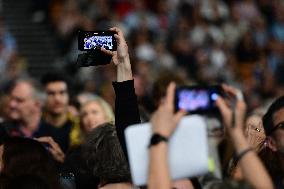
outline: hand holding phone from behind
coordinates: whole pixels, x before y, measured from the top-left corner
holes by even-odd
[[[251,147],[244,134],[244,124],[246,113],[246,104],[244,100],[243,96],[240,90],[228,85],[222,85],[223,88],[226,94],[226,97],[219,96],[216,101],[216,105],[220,110],[223,119],[223,123],[229,135],[231,141],[234,147],[235,151],[235,160],[238,164],[244,177],[244,180],[250,184],[254,188],[265,188],[270,189],[274,188],[270,177],[267,171],[258,156],[255,152]]]
[[[107,54],[112,56],[112,60],[115,65],[117,65],[124,62],[125,60],[125,59],[129,58],[128,49],[128,47],[126,41],[122,32],[119,28],[115,27],[110,28],[110,31],[113,31],[117,34],[114,34],[114,36],[117,42],[117,50],[115,51],[111,51],[106,49],[102,47],[101,50],[102,51]]]
[[[101,51],[101,47],[105,47],[104,48],[112,51],[116,51],[117,45],[116,40],[114,36],[116,31],[112,31],[108,30],[110,31],[78,31],[78,48],[79,50],[85,52],[83,53],[78,55],[77,62],[77,66],[81,67],[96,66],[109,64],[112,58],[112,56]]]
[[[226,94],[226,97],[221,97],[221,96],[216,100],[216,104],[218,108],[219,108],[223,118],[223,122],[225,126],[229,133],[229,134],[233,134],[234,132],[239,131],[243,134],[243,126],[245,118],[246,110],[246,104],[241,94],[240,90],[228,85],[222,85],[223,88]]]
[[[111,31],[115,32],[114,36],[117,42],[117,49],[116,51],[112,51],[101,48],[101,51],[104,52],[104,53],[112,56],[112,61],[117,67],[117,82],[121,82],[129,80],[132,80],[133,78],[131,67],[128,50],[128,46],[126,42],[125,38],[122,31],[118,28],[116,27],[112,27],[114,28],[110,28],[110,32]]]
[[[153,134],[157,134],[167,139],[170,137],[175,130],[179,122],[186,113],[184,110],[180,110],[177,112],[174,111],[174,105],[175,87],[177,86],[172,82],[168,85],[166,95],[163,101],[159,106],[157,110],[153,114],[151,119],[152,131]],[[150,147],[150,157],[148,183],[148,189],[154,189],[159,188],[161,189],[172,188],[171,180],[170,171],[168,163],[168,147],[167,142],[164,141],[155,145]]]

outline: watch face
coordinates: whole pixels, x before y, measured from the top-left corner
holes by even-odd
[[[151,141],[151,144],[157,144],[160,140],[161,142],[161,138],[160,135],[154,134]]]

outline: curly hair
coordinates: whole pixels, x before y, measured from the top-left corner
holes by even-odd
[[[87,165],[92,173],[99,178],[101,184],[117,183],[122,182],[131,182],[130,174],[130,170],[127,162],[119,142],[116,132],[115,128],[111,123],[106,123],[99,126],[93,130],[89,133],[83,146],[83,156],[85,160]]]

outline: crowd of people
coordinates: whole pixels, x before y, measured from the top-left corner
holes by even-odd
[[[49,26],[57,42],[57,46],[61,53],[56,66],[61,67],[68,74],[76,75],[74,83],[76,89],[84,90],[85,92],[98,93],[103,97],[114,107],[114,94],[109,86],[104,84],[112,81],[115,70],[112,66],[107,66],[107,69],[99,68],[93,70],[87,69],[76,70],[73,66],[77,59],[78,51],[77,38],[78,30],[90,31],[99,30],[105,30],[114,25],[118,26],[123,30],[128,42],[135,80],[135,85],[140,105],[150,113],[154,110],[151,93],[154,87],[154,81],[164,72],[174,70],[186,83],[203,83],[210,84],[218,82],[224,82],[232,84],[242,89],[248,102],[249,111],[259,107],[266,106],[266,101],[270,101],[281,93],[283,86],[282,72],[283,68],[283,20],[282,16],[283,4],[282,0],[263,0],[259,1],[251,0],[243,0],[239,1],[231,0],[173,0],[161,1],[137,0],[133,1],[125,0],[108,0],[104,1],[92,0],[46,0],[39,2],[35,0],[33,8],[35,20],[38,15],[44,15],[42,22]]]
[[[279,0],[244,0],[240,1],[228,0],[186,0],[182,1],[112,0],[105,1],[93,0],[48,0],[40,2],[34,1],[34,17],[40,12],[44,15],[42,22],[49,24],[57,39],[61,55],[62,65],[60,69],[47,71],[38,82],[20,68],[13,71],[13,65],[20,65],[16,47],[16,41],[5,27],[1,28],[2,43],[1,54],[1,88],[0,163],[0,188],[41,188],[76,189],[97,188],[106,189],[119,188],[123,189],[139,187],[132,184],[124,132],[129,125],[151,121],[153,134],[160,139],[155,143],[150,143],[149,152],[150,163],[147,186],[138,186],[142,188],[195,188],[254,188],[261,189],[284,188],[284,151],[283,132],[284,124],[283,70],[284,31],[283,18],[284,3]],[[183,111],[174,112],[174,95],[175,85],[210,85],[224,83],[230,84],[222,86],[225,96],[218,96],[216,103],[223,127],[220,134],[216,134],[222,179],[213,174],[203,175],[175,181],[171,180],[167,160],[168,147],[167,143],[181,118],[187,113]],[[116,32],[117,52],[101,48],[99,52],[111,57],[111,64],[102,66],[74,69],[73,64],[78,56],[77,37],[78,30],[109,30]]]

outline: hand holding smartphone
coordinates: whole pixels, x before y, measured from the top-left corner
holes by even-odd
[[[112,58],[112,56],[101,51],[101,48],[103,48],[110,51],[116,51],[117,49],[117,42],[115,37],[113,36],[117,33],[114,31],[79,31],[78,34],[78,48],[80,51],[84,51],[86,53],[80,54],[78,56],[77,61],[77,65],[80,67],[96,66],[109,64]]]

